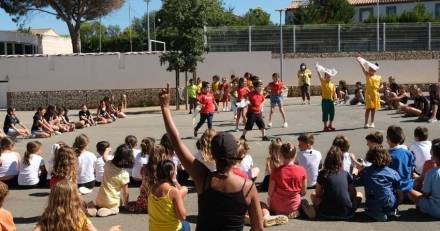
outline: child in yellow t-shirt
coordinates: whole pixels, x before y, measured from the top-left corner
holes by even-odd
[[[178,188],[175,182],[172,180],[176,178],[176,169],[173,162],[170,160],[164,160],[159,162],[157,170],[157,183],[152,186],[151,191],[148,196],[149,227],[149,231],[158,231],[163,230],[176,231],[180,230],[189,231],[190,227],[188,222],[184,220],[186,216],[186,210],[183,201],[183,197],[187,195],[188,189],[185,187]]]
[[[369,62],[362,58],[358,57],[357,59],[365,76],[366,80],[365,102],[366,106],[365,115],[365,119],[364,128],[375,128],[374,122],[376,109],[380,109],[380,97],[379,90],[381,87],[381,76],[377,75],[376,76],[376,72],[379,68],[378,64],[373,64]],[[368,123],[370,115],[371,115],[371,123]]]
[[[323,67],[318,64],[316,64],[317,73],[321,82],[322,98],[322,118],[324,125],[324,131],[334,131],[335,129],[333,123],[335,115],[335,110],[334,101],[337,97],[336,96],[336,89],[335,84],[331,81],[333,76],[337,75],[337,71],[334,69],[328,69]],[[323,77],[321,72],[325,75]]]

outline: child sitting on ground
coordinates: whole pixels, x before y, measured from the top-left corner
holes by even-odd
[[[88,214],[92,216],[96,216],[104,217],[118,214],[121,200],[122,198],[122,205],[127,205],[129,197],[128,187],[129,179],[128,172],[123,169],[132,168],[134,163],[133,158],[133,151],[131,147],[127,145],[120,145],[116,150],[113,159],[105,164],[103,180],[98,192],[96,199],[96,205],[98,209],[94,208],[88,209]]]
[[[175,184],[176,170],[172,161],[166,160],[159,162],[157,170],[157,183],[153,185],[148,196],[149,226],[149,230],[153,231],[170,230],[175,230],[190,231],[190,224],[185,220],[186,216],[186,212],[183,200],[189,190],[185,187],[178,188]]]
[[[10,187],[14,187],[17,186],[17,180],[19,172],[21,158],[19,154],[15,150],[15,144],[12,139],[6,137],[1,140],[0,145],[1,149],[0,150],[0,181],[6,184]]]
[[[79,110],[79,119],[81,124],[86,127],[92,126],[96,125],[96,123],[93,117],[88,109],[86,105],[82,105],[81,110],[80,112]]]
[[[312,188],[315,186],[319,170],[321,167],[322,154],[318,151],[313,149],[314,140],[314,136],[312,134],[304,133],[299,136],[298,139],[299,145],[298,143],[299,150],[296,158],[295,159],[295,163],[301,166],[306,169],[307,173],[307,187]]]
[[[22,124],[21,125],[20,121],[16,115],[16,109],[13,107],[9,107],[7,110],[7,114],[5,117],[3,129],[5,135],[4,136],[8,135],[11,137],[16,137],[20,136],[25,137],[29,137],[31,134],[29,130]]]
[[[38,138],[46,138],[51,136],[51,134],[55,134],[55,132],[52,128],[43,117],[45,113],[45,109],[41,107],[39,107],[33,117],[33,123],[31,129],[31,133],[33,137]]]
[[[306,170],[302,167],[294,163],[296,154],[296,149],[293,143],[286,143],[281,146],[280,156],[281,166],[273,170],[271,174],[268,193],[268,201],[271,211],[277,214],[287,215],[291,219],[299,217],[299,212],[301,196],[305,196],[307,187],[307,179]]]
[[[42,187],[46,186],[46,181],[47,173],[42,155],[41,146],[42,144],[38,141],[33,141],[26,144],[26,151],[20,165],[20,169],[18,177],[18,185],[24,188],[31,188]]]
[[[211,144],[212,138],[218,133],[213,129],[207,129],[203,134],[196,144],[198,150],[195,155],[195,158],[206,166],[211,172],[215,172],[216,170],[216,166],[211,151]]]
[[[76,137],[72,147],[75,151],[77,155],[78,161],[78,167],[77,171],[78,171],[77,175],[78,177],[77,181],[79,190],[82,194],[87,194],[91,192],[95,185],[95,164],[97,160],[96,156],[92,153],[87,150],[89,143],[89,139],[84,133]]]
[[[431,159],[428,160],[424,163],[422,172],[415,180],[415,185],[414,189],[420,192],[423,185],[423,182],[426,175],[429,171],[438,166],[432,157],[432,146],[437,145],[435,144],[440,143],[440,138],[438,138],[431,141],[432,145],[431,146]]]
[[[134,160],[134,166],[132,170],[132,176],[133,180],[138,182],[142,182],[143,179],[142,174],[142,169],[148,162],[148,157],[151,153],[154,147],[155,141],[155,139],[150,137],[146,137],[148,138],[144,138],[141,142],[141,150],[135,155]]]
[[[78,166],[77,161],[76,154],[72,148],[65,146],[61,146],[58,150],[55,155],[53,163],[53,167],[50,180],[50,187],[52,188],[60,181],[66,179],[71,181],[77,184],[77,168]]]
[[[401,179],[400,190],[405,194],[409,193],[412,191],[414,184],[413,174],[414,168],[414,164],[415,160],[414,156],[406,147],[402,145],[405,141],[405,137],[402,128],[397,126],[390,126],[387,130],[387,142],[390,148],[389,153],[391,158],[391,162],[389,167],[398,172]]]
[[[421,175],[423,171],[423,166],[426,161],[431,159],[431,141],[428,140],[428,128],[419,126],[414,131],[414,142],[410,145],[409,150],[414,154],[415,160],[415,172],[417,175]]]
[[[339,148],[343,153],[343,169],[351,175],[357,175],[356,166],[358,166],[362,164],[360,163],[356,160],[355,155],[349,152],[350,148],[350,143],[346,136],[341,135],[337,135],[339,136],[336,136],[333,142],[333,145],[339,147]]]
[[[371,149],[377,145],[382,145],[383,143],[383,134],[381,132],[377,131],[375,132],[373,132],[367,135],[365,138],[366,139],[368,148]]]
[[[150,191],[152,186],[158,182],[157,177],[157,170],[159,162],[163,160],[165,149],[161,145],[157,145],[153,144],[152,148],[147,152],[149,153],[148,158],[147,164],[143,167],[141,171],[142,177],[142,183],[139,190],[140,190],[137,200],[134,202],[129,202],[127,206],[126,206],[129,211],[133,213],[143,213],[148,212],[148,195]]]
[[[428,100],[423,94],[422,89],[418,88],[413,91],[415,92],[414,103],[409,105],[401,105],[400,110],[404,111],[406,116],[410,117],[415,116],[421,116],[427,114],[429,111],[429,104]]]
[[[9,193],[8,186],[4,183],[0,181],[0,229],[3,231],[16,231],[16,227],[13,220],[13,215],[7,210],[3,208],[3,203],[5,198],[8,194]]]
[[[59,182],[51,191],[49,195],[48,205],[39,220],[34,230],[35,231],[70,230],[68,231],[97,231],[96,227],[92,223],[87,217],[82,206],[82,201],[75,182],[66,179]],[[120,231],[120,226],[114,226],[108,231]]]
[[[269,146],[269,154],[267,158],[266,157],[265,172],[265,176],[262,183],[261,184],[259,190],[261,192],[267,192],[268,190],[270,180],[270,176],[272,171],[280,166],[280,150],[282,145],[282,141],[281,138],[277,138],[272,140],[270,145]]]
[[[167,134],[164,134],[161,139],[160,141],[160,145],[164,146],[165,151],[163,159],[164,158],[173,161],[174,165],[176,166],[177,172],[177,180],[179,184],[183,184],[188,183],[187,181],[189,177],[189,174],[184,170],[183,166],[180,161],[176,154],[169,138]]]
[[[126,144],[130,146],[133,151],[133,158],[135,158],[137,154],[141,152],[141,150],[137,148],[138,142],[137,137],[133,135],[130,135],[126,136],[124,141],[125,143]],[[140,186],[141,180],[142,179],[138,179],[138,180],[132,178],[133,169],[127,169],[125,170],[129,173],[130,179],[130,185]]]
[[[440,180],[440,168],[437,166],[440,166],[440,144],[436,142],[436,144],[432,146],[432,160],[436,163],[437,167],[434,168],[427,173],[424,180],[422,189],[422,193],[418,192],[411,196],[412,201],[413,200],[420,211],[429,215],[436,218],[440,218],[440,186],[439,188]]]
[[[111,150],[110,145],[110,143],[106,141],[101,141],[96,144],[97,153],[100,156],[95,163],[95,186],[99,186],[101,185],[104,173],[104,167],[106,162],[113,159],[113,155],[110,155]]]
[[[372,164],[371,166],[364,168],[361,174],[361,181],[365,188],[365,196],[366,200],[365,205],[365,214],[377,221],[387,221],[390,216],[397,216],[397,209],[399,201],[403,199],[403,195],[400,191],[401,178],[397,172],[389,167],[388,166],[391,162],[391,157],[383,146],[378,145],[371,148],[366,155],[366,160]]]
[[[239,142],[238,150],[238,154],[237,158],[240,159],[239,163],[239,167],[241,171],[247,175],[247,179],[249,179],[255,181],[259,174],[260,170],[259,168],[254,165],[253,159],[251,155],[247,153],[250,149],[249,145],[245,141],[241,139]]]
[[[350,101],[350,105],[356,105],[365,104],[365,97],[361,82],[356,82],[354,96]]]
[[[338,99],[338,103],[341,104],[346,104],[350,97],[349,96],[349,92],[347,86],[347,84],[345,80],[340,80],[339,82],[338,91],[338,95],[337,93]]]
[[[355,211],[362,201],[362,194],[357,192],[353,185],[353,177],[343,168],[344,156],[343,152],[338,146],[332,146],[327,154],[324,163],[323,169],[319,172],[317,184],[314,192],[311,196],[313,207],[309,205],[308,201],[304,198],[301,203],[303,210],[310,219],[314,219],[317,213],[320,218],[340,220],[344,220],[352,218],[355,214]]]

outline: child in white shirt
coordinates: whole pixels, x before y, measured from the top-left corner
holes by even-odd
[[[134,165],[132,171],[132,177],[135,181],[142,182],[142,169],[148,162],[149,155],[154,147],[155,143],[155,139],[150,137],[146,138],[144,138],[141,142],[141,151],[136,154],[134,160]]]
[[[86,188],[90,190],[94,188],[95,184],[95,165],[97,158],[95,154],[90,152],[86,150],[89,143],[89,139],[86,135],[82,134],[75,138],[74,145],[73,143],[73,148],[77,155],[78,162],[77,175],[77,182],[79,190],[83,194],[90,193],[90,191],[83,189]]]
[[[314,135],[306,133],[299,136],[298,139],[299,144],[298,145],[299,149],[295,161],[295,163],[301,166],[306,169],[307,173],[307,188],[313,188],[316,184],[319,170],[321,167],[322,158],[322,154],[318,151],[313,149],[314,139]]]
[[[240,169],[242,172],[247,174],[248,178],[249,179],[255,181],[259,174],[260,170],[258,167],[254,166],[253,159],[251,155],[247,153],[250,149],[249,145],[248,145],[244,139],[241,139],[239,143],[237,159],[241,159],[240,164]]]
[[[415,170],[418,175],[422,175],[424,163],[428,160],[431,160],[431,149],[432,143],[428,139],[428,128],[418,126],[414,131],[414,138],[415,140],[408,149],[414,154],[415,158]]]
[[[137,154],[141,152],[141,150],[137,148],[138,142],[137,137],[133,135],[129,135],[125,137],[125,144],[129,145],[132,148],[133,152],[133,157],[134,159],[137,155]],[[130,185],[140,186],[141,182],[142,181],[135,180],[132,176],[133,169],[131,168],[129,169],[125,169],[128,173],[130,177]]]
[[[100,155],[95,164],[95,184],[96,186],[100,186],[102,182],[104,173],[104,167],[106,162],[113,159],[113,156],[109,153],[111,152],[110,143],[106,141],[101,141],[96,144],[97,153]]]
[[[41,156],[42,152],[41,151],[41,143],[37,141],[33,141],[28,143],[27,142],[26,151],[22,160],[20,167],[18,178],[18,185],[24,188],[35,188],[39,186],[44,186],[46,182],[46,176],[47,172],[45,166],[43,158]]]

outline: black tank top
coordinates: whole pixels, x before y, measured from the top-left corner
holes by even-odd
[[[198,207],[199,215],[198,215],[196,231],[239,231],[243,230],[244,222],[244,216],[249,206],[247,204],[245,199],[248,195],[253,186],[253,183],[246,195],[243,195],[243,191],[246,181],[245,179],[241,191],[229,193],[219,191],[211,188],[210,183],[213,176],[207,176],[208,182],[205,179],[205,184],[208,183],[208,187],[203,193],[198,195]],[[204,184],[203,188],[206,188]]]

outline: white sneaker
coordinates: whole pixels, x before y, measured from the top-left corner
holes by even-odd
[[[283,215],[276,215],[274,216],[268,215],[264,217],[264,227],[270,227],[278,225],[286,224],[289,221],[287,216]]]
[[[369,124],[367,123],[368,124],[364,124],[364,128],[367,129],[369,128]]]
[[[58,131],[55,131],[55,135],[61,135],[62,133]]]
[[[81,187],[77,190],[79,190],[79,192],[83,195],[91,193],[93,190],[86,187]]]
[[[428,120],[429,123],[433,123],[437,122],[437,119],[436,118],[432,118]]]
[[[372,123],[368,126],[371,128],[375,128],[375,124],[373,123]]]
[[[272,127],[272,123],[270,121],[267,125],[268,128],[271,128]]]
[[[286,128],[288,127],[288,126],[287,122],[284,122],[283,126],[281,127]]]

